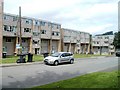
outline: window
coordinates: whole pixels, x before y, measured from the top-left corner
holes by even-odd
[[[41,34],[46,34],[46,30],[41,30]]]
[[[39,21],[36,21],[35,24],[38,25],[39,25]]]
[[[12,42],[12,39],[10,38],[6,38],[6,42]]]
[[[104,41],[105,44],[108,44],[108,41]]]
[[[34,22],[34,25],[40,25],[39,21],[38,20],[34,20],[33,24]]]
[[[64,53],[60,56],[65,57],[65,53]]]
[[[48,23],[48,27],[52,26],[51,25],[51,23]]]
[[[70,56],[70,53],[65,53],[65,56]]]
[[[53,31],[52,34],[54,36],[60,36],[60,32],[57,32]]]
[[[30,19],[26,19],[26,24],[31,24],[32,22],[32,20]]]
[[[45,23],[47,23],[42,21],[39,23],[43,26],[45,26]]]
[[[30,28],[29,28],[24,28],[24,32],[29,32],[30,34],[31,30]]]
[[[98,37],[98,39],[102,39],[102,37]]]
[[[13,32],[16,32],[17,28],[17,26],[13,26]]]
[[[9,26],[10,30],[11,33],[12,31],[12,26]]]
[[[60,36],[60,33],[58,32],[56,32],[56,36]]]
[[[54,33],[56,32],[52,32],[53,37],[54,35]]]
[[[35,24],[38,25],[38,22],[36,20]]]
[[[4,15],[4,20],[7,20],[8,19],[7,15]]]
[[[39,39],[38,41],[33,40],[33,44],[38,44],[39,43]]]
[[[4,31],[7,31],[8,30],[8,26],[6,25],[4,25]]]
[[[99,42],[96,43],[99,44]]]
[[[33,32],[33,36],[39,36],[40,34],[41,33],[35,32]]]
[[[60,29],[60,25],[57,25],[57,29]]]
[[[27,24],[29,24],[29,21],[26,21]]]
[[[106,38],[105,36],[105,39],[109,39],[108,35]]]
[[[13,18],[13,21],[17,21],[17,17],[15,15]]]
[[[15,32],[17,27],[16,26],[12,26],[4,25],[4,31],[13,32]]]

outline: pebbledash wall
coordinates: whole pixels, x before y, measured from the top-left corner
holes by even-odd
[[[22,53],[30,53],[28,52],[35,54],[51,53],[52,51],[56,52],[61,51],[67,51],[75,53],[84,53],[89,52],[89,46],[90,34],[85,32],[82,32],[74,30],[61,28],[61,24],[55,23],[52,22],[39,19],[32,18],[28,17],[22,17],[22,37]],[[7,55],[12,55],[17,54],[19,53],[19,49],[15,46],[19,44],[19,40],[18,37],[20,36],[19,32],[19,28],[18,15],[6,14],[4,12],[3,19],[3,52],[6,52]]]
[[[63,28],[62,27],[63,34],[62,32],[63,36],[63,51],[65,51],[75,53],[89,53],[90,51],[90,34],[85,32],[77,31],[79,30],[74,30]]]
[[[92,38],[93,44],[92,43],[94,54],[101,54],[99,53],[104,54],[114,54],[115,50],[115,48],[113,44],[112,44],[114,39],[114,35],[97,35]]]
[[[21,27],[22,35],[22,53],[29,53],[29,52],[34,54],[51,53],[51,51],[61,51],[61,25],[59,24],[48,21],[37,19],[26,17],[22,17],[21,19],[22,23]],[[16,15],[8,14],[4,14],[3,17],[3,52],[6,52],[7,55],[12,55],[17,54],[19,53],[19,49],[15,46],[19,44],[19,39],[18,39],[20,35],[19,27],[18,16]]]

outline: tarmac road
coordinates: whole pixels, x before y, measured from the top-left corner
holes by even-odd
[[[79,59],[75,59],[75,60],[74,64],[62,64],[57,66],[53,66],[41,64],[37,64],[25,65],[9,67],[3,67],[2,70],[2,88],[30,88],[30,87],[42,85],[57,81],[66,79],[81,75],[89,73],[101,71],[105,71],[118,70],[118,57],[99,57],[97,58],[93,58]]]

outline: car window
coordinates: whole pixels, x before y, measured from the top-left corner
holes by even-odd
[[[65,56],[69,56],[70,54],[69,53],[65,53]]]
[[[50,56],[54,57],[59,57],[60,53],[55,53]]]
[[[66,53],[65,56],[72,56],[74,54],[70,53]]]
[[[60,56],[65,57],[65,53],[64,53]]]

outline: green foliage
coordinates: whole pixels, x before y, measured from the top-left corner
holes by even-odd
[[[117,32],[113,35],[115,35],[114,38],[113,44],[115,47],[116,48],[120,48],[120,31],[118,32]]]
[[[90,57],[103,56],[109,56],[111,55],[106,55],[94,54],[74,54],[74,58],[86,58]]]
[[[9,63],[16,63],[17,59],[19,59],[19,57],[17,56],[7,56],[7,58],[2,58],[4,59],[0,60],[0,63],[6,64]],[[43,56],[41,55],[33,55],[33,62],[42,61],[43,60]],[[26,55],[26,60],[27,62],[28,58]]]

